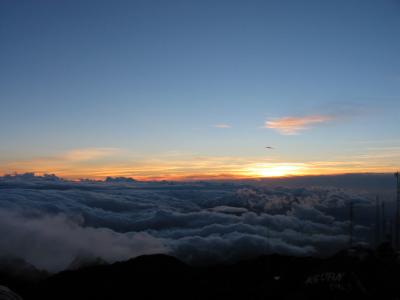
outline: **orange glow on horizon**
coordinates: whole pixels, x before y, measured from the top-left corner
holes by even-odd
[[[140,169],[115,167],[82,169],[67,169],[61,170],[51,169],[44,171],[37,171],[40,169],[18,169],[17,173],[33,172],[38,175],[51,174],[70,180],[88,179],[99,180],[103,180],[107,177],[123,177],[132,178],[141,181],[159,181],[163,180],[172,181],[187,181],[210,180],[231,180],[272,178],[302,176],[335,175],[353,173],[383,173],[392,172],[396,169],[390,170],[372,167],[368,168],[340,168],[330,167],[332,168],[317,167],[313,168],[312,165],[304,164],[278,164],[263,164],[261,163],[235,170],[220,172],[208,172],[202,169],[186,171],[182,170],[177,170],[153,166],[148,169],[144,167]],[[1,174],[10,174],[15,172],[6,172],[2,171]]]
[[[156,157],[142,156],[134,156],[114,148],[91,148],[74,150],[55,156],[5,162],[0,167],[0,174],[33,172],[37,174],[55,174],[60,177],[71,180],[78,180],[82,178],[101,180],[108,176],[117,177],[128,177],[143,181],[156,180],[169,180],[173,181],[196,180],[241,179],[317,175],[330,175],[350,173],[383,173],[395,171],[399,166],[393,160],[393,155],[383,156],[372,159],[371,155],[352,157],[347,157],[343,160],[329,161],[307,161],[303,162],[287,160],[279,162],[272,158],[258,157],[200,156],[180,153],[164,154]]]

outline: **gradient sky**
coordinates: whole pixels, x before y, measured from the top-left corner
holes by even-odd
[[[20,1],[2,0],[0,8],[0,173],[33,171],[54,173],[69,178],[89,177],[101,178],[110,174],[146,178],[217,177],[223,174],[231,176],[272,176],[294,174],[320,174],[354,172],[391,172],[400,166],[400,0],[281,1],[232,0],[194,1]],[[274,146],[271,151],[264,146]]]

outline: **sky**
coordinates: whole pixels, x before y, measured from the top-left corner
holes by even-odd
[[[55,173],[69,179],[124,176],[142,179],[208,179],[226,177],[252,177],[369,172],[392,172],[400,167],[400,137],[398,122],[400,107],[400,0],[277,1],[207,1],[19,1],[3,0],[0,6],[0,174],[15,172]]]

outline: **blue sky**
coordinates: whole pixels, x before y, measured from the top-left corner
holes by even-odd
[[[0,2],[0,127],[0,162],[3,166],[0,171],[45,171],[79,175],[80,163],[47,170],[31,162],[62,160],[71,153],[96,153],[84,164],[104,168],[101,162],[110,158],[97,155],[105,149],[118,149],[118,162],[138,171],[125,170],[124,175],[140,175],[139,164],[145,171],[150,160],[188,163],[200,158],[209,161],[217,157],[246,160],[245,166],[266,163],[355,162],[354,171],[392,171],[400,165],[400,149],[398,119],[400,108],[400,2],[392,0],[379,1],[68,1],[7,1]],[[270,128],[266,122],[288,120],[294,118],[297,127],[289,132]],[[266,153],[264,147],[270,145],[277,148]],[[314,116],[322,116],[324,120],[315,122]],[[111,151],[113,164],[117,154]],[[221,124],[231,128],[216,128]],[[372,169],[371,157],[376,157]],[[89,170],[81,175],[91,176]],[[226,169],[213,172],[227,173]]]

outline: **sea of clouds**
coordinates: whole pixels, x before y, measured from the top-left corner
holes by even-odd
[[[263,254],[274,253],[293,255],[323,255],[330,254],[346,246],[349,239],[349,205],[353,202],[356,222],[354,231],[356,241],[369,242],[374,215],[374,198],[363,192],[357,192],[335,187],[274,187],[264,182],[190,182],[184,183],[162,182],[129,182],[122,180],[70,182],[53,176],[37,176],[27,174],[0,177],[0,256],[14,256],[22,258],[39,268],[54,271],[65,269],[77,256],[100,257],[109,262],[118,261],[145,254],[162,253],[173,255],[189,263],[203,263],[228,262]]]

